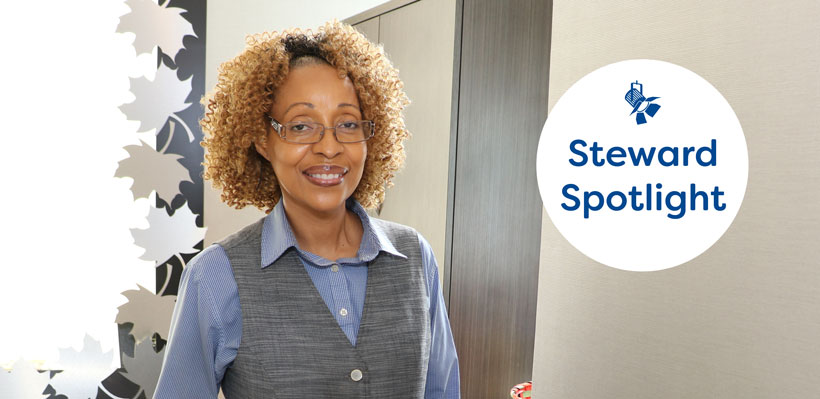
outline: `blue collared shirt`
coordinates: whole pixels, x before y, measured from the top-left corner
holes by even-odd
[[[205,249],[188,263],[182,275],[163,366],[154,398],[216,398],[223,376],[235,358],[241,341],[242,321],[237,287],[228,258],[221,246],[214,244]],[[283,204],[281,200],[264,220],[261,240],[262,246],[262,268],[269,266],[291,247],[296,248],[299,257],[324,301],[349,340],[354,347],[363,310],[367,277],[367,263],[372,260],[382,251],[401,257],[407,257],[398,251],[383,231],[373,224],[363,208],[355,201],[349,199],[347,206],[360,218],[363,229],[362,240],[356,258],[340,258],[334,262],[300,249],[285,215]],[[427,291],[430,300],[431,344],[425,393],[425,398],[460,398],[458,360],[440,286],[436,261],[429,243],[419,234]]]

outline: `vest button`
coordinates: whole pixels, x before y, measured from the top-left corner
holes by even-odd
[[[357,382],[361,380],[363,376],[362,372],[358,369],[355,369],[351,371],[350,376],[353,381]]]

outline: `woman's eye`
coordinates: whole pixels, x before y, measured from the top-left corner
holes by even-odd
[[[290,131],[297,132],[306,132],[312,130],[311,126],[306,124],[295,124],[290,126]]]
[[[350,121],[352,122],[344,122],[339,125],[341,128],[346,129],[355,129],[359,128],[359,122],[355,121]]]

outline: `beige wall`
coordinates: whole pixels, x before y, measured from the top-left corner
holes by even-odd
[[[653,58],[682,65],[709,80],[732,105],[744,129],[749,151],[749,178],[745,200],[732,226],[710,250],[692,261],[673,269],[646,273],[625,272],[600,265],[579,253],[560,235],[544,211],[534,370],[535,398],[820,398],[820,181],[820,2],[811,0],[781,2],[715,1],[583,1],[555,0],[550,75],[550,108],[574,81],[601,66],[624,59]]]
[[[325,0],[294,1],[290,0],[209,0],[207,4],[206,75],[206,91],[210,91],[216,83],[218,66],[241,52],[245,46],[245,35],[295,27],[316,29],[326,21],[334,18],[341,20],[386,2],[388,0],[349,0],[343,1]],[[264,213],[250,206],[238,211],[221,202],[219,193],[206,181],[204,185],[204,222],[208,229],[205,239],[206,246],[263,217]]]
[[[405,168],[393,179],[394,186],[387,190],[381,212],[378,217],[411,226],[419,231],[430,244],[439,264],[441,279],[444,275],[443,269],[445,238],[452,87],[456,0],[424,0],[416,2],[356,25],[370,40],[376,40],[383,45],[387,55],[398,69],[411,103],[405,110],[406,124],[412,136],[405,144],[406,156]]]

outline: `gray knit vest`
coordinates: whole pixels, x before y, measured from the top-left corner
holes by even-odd
[[[266,268],[261,268],[261,234],[264,218],[218,243],[224,248],[231,264],[238,289],[242,318],[242,338],[236,359],[226,372],[222,384],[227,399],[318,398],[379,398],[384,397],[423,398],[430,347],[430,328],[429,305],[418,237],[414,231],[404,226],[371,218],[372,223],[381,228],[405,259],[382,252],[368,265],[365,301],[355,348],[349,341],[324,302],[293,248],[288,249],[279,259]]]

